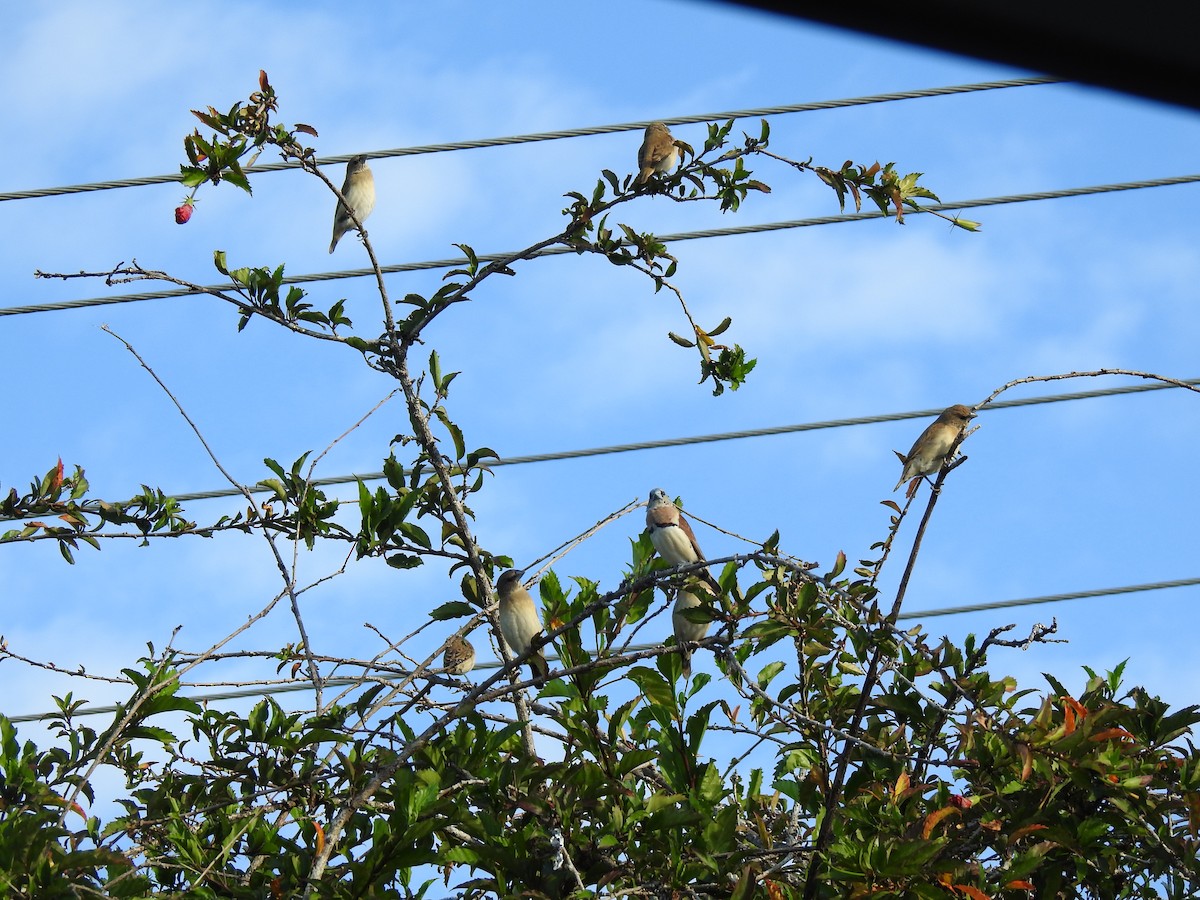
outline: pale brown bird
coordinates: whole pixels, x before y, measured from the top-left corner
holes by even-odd
[[[904,464],[902,474],[894,491],[906,482],[918,477],[933,474],[940,470],[952,445],[975,414],[968,406],[957,404],[946,409],[923,431],[906,456],[895,452]]]
[[[532,597],[521,584],[522,570],[511,569],[505,572],[498,578],[496,586],[499,597],[499,619],[501,631],[506,645],[515,656],[522,656],[529,651],[535,638],[543,634],[540,618]],[[540,648],[527,659],[535,677],[544,678],[549,674],[549,667]]]
[[[476,657],[474,646],[466,639],[455,634],[447,641],[443,659],[443,666],[449,674],[460,676],[466,675],[474,668]]]
[[[373,175],[367,164],[367,157],[362,155],[353,157],[347,164],[345,180],[341,190],[342,195],[356,214],[360,222],[364,222],[374,208],[376,196]],[[328,253],[333,253],[340,239],[346,232],[355,227],[345,205],[339,199],[335,212],[332,239]]]
[[[663,489],[655,488],[650,493],[647,506],[646,525],[652,542],[659,555],[673,566],[705,560],[690,524]],[[706,569],[696,573],[719,593],[720,589],[714,577]]]
[[[710,623],[699,623],[690,621],[684,614],[685,610],[696,608],[707,602],[711,603],[713,596],[711,588],[704,582],[694,578],[688,580],[687,585],[678,589],[675,603],[672,612],[672,622],[676,644],[680,649],[682,673],[686,679],[691,677],[691,649],[687,644],[702,639],[707,633]]]
[[[645,130],[643,142],[639,150],[638,159],[639,175],[636,184],[645,184],[654,173],[663,174],[671,172],[679,161],[679,147],[665,124],[661,122],[656,122],[649,125]]]

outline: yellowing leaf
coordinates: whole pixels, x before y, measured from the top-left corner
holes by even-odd
[[[946,806],[930,814],[926,817],[922,832],[923,839],[928,840],[936,826],[950,815],[961,815],[960,810],[953,806]]]
[[[1032,770],[1032,755],[1030,747],[1026,744],[1020,742],[1017,746],[1017,750],[1022,762],[1021,780],[1026,781],[1030,777]]]
[[[1009,844],[1011,845],[1021,838],[1031,833],[1038,831],[1047,829],[1049,826],[1042,824],[1030,824],[1017,829],[1009,837]]]
[[[1189,832],[1194,839],[1200,831],[1200,794],[1193,792],[1184,793],[1184,800],[1187,806],[1189,823]]]

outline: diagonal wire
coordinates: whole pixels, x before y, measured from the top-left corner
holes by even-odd
[[[887,93],[851,98],[687,115],[657,120],[672,125],[851,107],[870,104],[1018,87],[1064,83],[1059,79],[1048,77],[1028,77]],[[637,130],[651,124],[649,120],[536,133],[343,154],[317,158],[318,165],[343,164],[359,154],[375,159],[502,146]],[[0,193],[0,201],[19,200],[175,182],[182,180],[179,174],[158,175]],[[245,167],[247,173],[271,172],[300,168],[297,162],[263,164]]]
[[[925,205],[918,210],[905,210],[906,216],[922,212],[940,212],[1144,189],[1200,182],[1200,173],[1162,178],[948,202]],[[837,215],[661,235],[655,236],[663,243],[758,233],[893,217],[890,213],[868,212]],[[235,289],[231,282],[207,286],[200,290],[176,289],[0,308],[0,316],[19,315],[132,302],[172,298]],[[301,284],[349,278],[375,276],[372,268],[357,269],[283,277],[282,284]],[[467,264],[471,261],[464,257],[380,266],[382,274],[457,267]],[[577,253],[574,248],[558,246],[522,255],[526,259]],[[513,259],[519,251],[510,251],[502,253],[480,254],[475,258],[482,263]]]
[[[988,602],[976,604],[903,612],[898,617],[903,620],[915,620],[1024,606],[1057,603],[1075,600],[1090,599],[1200,585],[1200,577],[1032,597]],[[199,703],[308,691],[313,689],[311,682],[299,682],[289,685],[275,685],[194,695],[186,698]],[[112,714],[123,710],[124,706],[109,705],[81,708],[72,712],[73,716]],[[10,722],[15,723],[38,721],[57,712],[26,714],[8,717]],[[325,684],[331,687],[351,686],[360,683],[362,679],[344,677],[326,679]],[[382,674],[374,677],[387,681],[401,680],[410,676],[411,672]],[[475,669],[484,670],[501,667],[499,661],[477,663]],[[630,645],[629,652],[651,649],[659,644]],[[557,655],[546,652],[547,661],[558,661]]]
[[[582,458],[620,453],[795,433],[930,417],[941,413],[943,408],[936,408],[768,427],[703,435],[697,435],[579,449],[501,458],[486,463],[488,468]],[[982,413],[1000,409],[1173,389],[1175,385],[1155,382],[1057,394],[994,401]],[[312,479],[311,483],[319,487],[384,479],[384,472],[364,473]],[[175,500],[184,502],[242,495],[239,490],[229,488],[172,495]],[[271,492],[269,488],[249,487],[252,492]],[[1188,379],[1186,383],[1200,386],[1200,379]]]
[[[1086,599],[1168,589],[1173,588],[1200,585],[1200,578],[1190,578],[1128,586],[1105,588],[1027,598],[1006,600],[975,604],[902,612],[897,618],[902,619],[922,620],[928,618],[1041,604],[1055,603],[1080,599]]]

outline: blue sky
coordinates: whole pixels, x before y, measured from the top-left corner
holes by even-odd
[[[984,228],[973,236],[924,216],[680,243],[678,283],[701,322],[734,316],[730,337],[760,361],[746,386],[717,399],[696,383],[696,361],[665,338],[685,327],[672,300],[605,262],[568,256],[528,263],[443,319],[427,336],[448,370],[462,369],[449,403],[470,442],[507,456],[977,402],[1010,379],[1111,366],[1196,378],[1200,260],[1192,223],[1199,187],[1188,185],[968,211]],[[28,5],[10,10],[0,63],[8,120],[0,141],[4,191],[177,171],[193,107],[227,108],[255,88],[262,67],[281,97],[281,121],[313,123],[322,155],[926,88],[1031,74],[715,4],[659,0],[603,6],[435,4],[329,9],[307,4],[244,3],[212,18],[158,3]],[[21,489],[56,462],[84,465],[97,496],[126,499],[143,483],[182,493],[225,485],[160,388],[100,324],[131,342],[179,398],[227,468],[249,483],[267,475],[260,461],[322,450],[392,388],[349,351],[306,343],[256,320],[239,336],[234,311],[199,297],[0,318],[8,359],[0,485]],[[938,507],[906,603],[908,611],[1193,576],[1200,397],[1179,390],[983,413]],[[724,529],[761,538],[780,528],[788,552],[829,565],[840,549],[856,560],[884,536],[898,461],[925,424],[911,421],[499,469],[475,504],[480,543],[525,564],[657,485]],[[825,165],[895,161],[948,201],[1194,173],[1200,126],[1197,115],[1079,85],[1051,85],[774,117],[774,151]],[[326,255],[334,204],[322,184],[297,172],[254,177],[255,196],[205,186],[191,223],[175,226],[172,211],[186,193],[177,184],[0,203],[0,276],[7,306],[105,295],[102,282],[35,282],[32,271],[104,270],[129,259],[207,284],[218,280],[211,252],[224,248],[235,265],[286,265],[290,274],[367,265],[355,240]],[[0,631],[19,655],[111,674],[182,625],[176,645],[196,651],[239,626],[280,588],[263,540],[232,536],[80,550],[69,568],[50,544],[5,547],[0,564],[7,599]],[[448,257],[462,241],[483,253],[517,248],[560,230],[566,190],[590,190],[601,168],[632,171],[640,134],[626,134],[373,161],[379,201],[367,227],[383,264]],[[934,636],[1058,619],[1065,643],[992,658],[992,668],[1037,687],[1042,670],[1080,686],[1082,664],[1105,670],[1130,657],[1127,677],[1180,706],[1198,699],[1200,680],[1188,666],[1196,588],[930,620]],[[381,648],[365,621],[397,637],[458,591],[434,568],[403,574],[366,560],[303,599],[317,652],[367,657]],[[775,189],[736,214],[648,197],[621,209],[619,220],[658,233],[836,214],[836,197],[816,181],[764,160],[754,170]],[[100,703],[124,692],[4,661],[5,713],[37,713],[64,690]],[[324,457],[319,476],[376,471],[406,417],[395,400]],[[555,567],[615,587],[642,519],[638,513],[606,528]],[[367,334],[379,307],[367,279],[312,286],[318,307],[340,298]],[[235,643],[266,650],[296,639],[294,622],[282,607]],[[313,580],[342,565],[334,551],[300,554],[301,579]],[[391,294],[434,291],[441,272],[389,276]],[[1022,387],[1013,397],[1120,385],[1120,378]],[[710,558],[743,549],[721,533],[697,528]],[[191,518],[208,522],[240,505],[213,501],[190,505]],[[677,126],[675,136],[700,145],[704,126]],[[253,678],[250,664],[225,668],[220,677]],[[902,554],[885,578],[885,598],[902,573]]]

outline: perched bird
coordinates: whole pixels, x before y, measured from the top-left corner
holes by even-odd
[[[443,659],[443,666],[449,674],[460,676],[466,675],[474,668],[476,656],[474,647],[466,638],[455,635],[448,639]]]
[[[534,639],[543,634],[540,618],[532,598],[519,581],[525,572],[513,569],[505,572],[498,578],[496,587],[499,597],[499,622],[504,641],[514,655],[521,656],[528,652]],[[549,668],[540,647],[528,660],[535,677],[545,678],[548,674]]]
[[[679,160],[679,149],[666,125],[661,122],[656,122],[649,125],[645,130],[643,142],[639,150],[638,159],[639,175],[636,184],[645,184],[654,173],[661,174],[672,172]]]
[[[652,543],[660,556],[673,566],[701,561],[705,559],[689,523],[663,489],[655,488],[650,493],[647,506],[646,523]],[[720,589],[715,579],[705,568],[698,575],[719,593]]]
[[[894,491],[906,482],[917,477],[936,473],[943,465],[951,446],[975,415],[969,407],[957,403],[943,411],[934,422],[923,431],[906,456],[894,451],[904,464],[903,471]]]
[[[352,158],[347,164],[345,181],[340,191],[362,223],[371,214],[375,204],[375,189],[373,175],[367,164],[367,157],[359,155]],[[339,200],[336,208],[329,254],[333,253],[341,237],[355,226],[344,204]]]
[[[672,613],[672,621],[676,645],[680,647],[680,653],[682,664],[682,672],[685,678],[691,678],[691,650],[686,643],[700,640],[706,635],[710,624],[693,622],[684,616],[684,610],[700,607],[702,603],[701,595],[705,595],[704,600],[710,602],[713,598],[711,588],[705,583],[696,579],[689,579],[688,584],[678,589]]]

